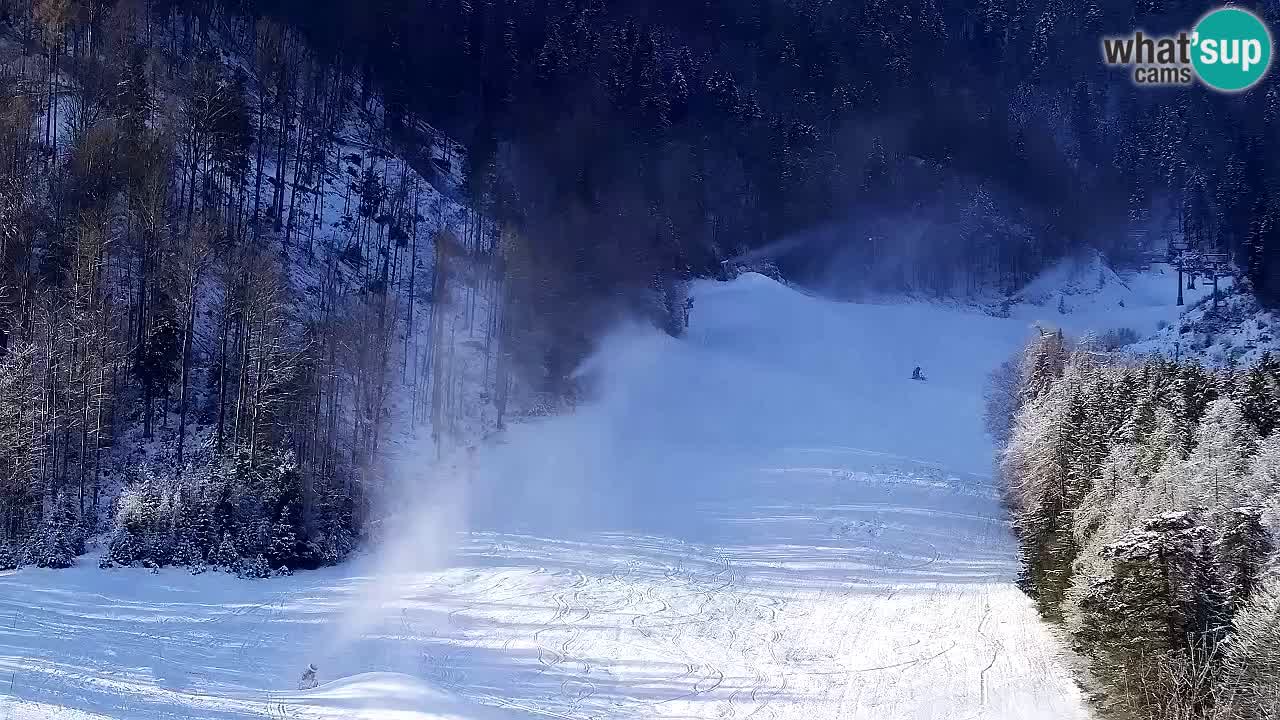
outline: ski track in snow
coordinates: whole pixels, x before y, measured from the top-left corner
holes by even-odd
[[[991,448],[981,432],[980,409],[984,375],[1026,337],[1028,324],[924,305],[874,306],[827,303],[750,275],[730,284],[700,286],[690,337],[681,343],[634,330],[608,341],[597,364],[602,400],[571,417],[513,428],[503,444],[485,450],[470,492],[470,525],[445,564],[377,579],[384,591],[370,608],[371,566],[361,562],[266,582],[241,581],[214,573],[99,571],[90,557],[74,570],[0,573],[0,719],[301,718],[708,718],[757,719],[1084,718],[1083,700],[1061,661],[1060,648],[1014,583],[1015,547],[988,472]],[[291,689],[306,662],[316,662],[327,685],[305,693]],[[917,363],[930,374],[928,384],[908,380]],[[353,613],[368,621],[349,637]]]

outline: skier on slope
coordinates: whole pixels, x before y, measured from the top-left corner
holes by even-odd
[[[318,686],[317,674],[318,668],[313,664],[308,664],[301,677],[298,682],[298,690],[307,690],[312,689]]]
[[[912,379],[922,381],[926,379],[922,372],[922,368],[920,366],[916,366],[914,370],[912,375]]]

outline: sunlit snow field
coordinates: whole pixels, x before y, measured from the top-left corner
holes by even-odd
[[[601,398],[575,415],[513,428],[499,444],[480,448],[476,467],[405,462],[405,480],[424,489],[385,530],[390,549],[339,567],[268,581],[243,581],[215,573],[98,569],[92,557],[73,570],[0,573],[0,718],[488,718],[492,717],[617,718],[1082,718],[1087,715],[1057,645],[1015,586],[1016,554],[990,476],[991,447],[981,428],[984,376],[1024,341],[1038,312],[1057,322],[1057,304],[1022,308],[1010,320],[926,304],[864,305],[824,302],[751,274],[732,283],[699,285],[689,338],[679,342],[641,329],[620,330],[583,370]],[[1174,316],[1153,297],[1121,309],[1109,300],[1068,318],[1068,325],[1103,329]],[[318,665],[321,688],[298,692],[296,680],[307,662]],[[915,365],[923,366],[928,382],[909,380]]]

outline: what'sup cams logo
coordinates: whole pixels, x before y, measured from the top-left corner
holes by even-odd
[[[1203,16],[1191,31],[1184,31],[1171,36],[1153,37],[1139,31],[1128,37],[1107,37],[1102,40],[1103,61],[1109,66],[1132,67],[1132,78],[1136,84],[1146,86],[1183,86],[1192,84],[1196,77],[1207,87],[1222,92],[1239,92],[1252,87],[1264,77],[1271,63],[1272,39],[1269,30],[1259,17],[1248,11],[1233,6],[1214,10]]]

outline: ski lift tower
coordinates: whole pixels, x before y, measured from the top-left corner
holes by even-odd
[[[1178,239],[1171,239],[1168,248],[1168,262],[1177,269],[1178,294],[1177,306],[1184,306],[1183,283],[1184,275],[1191,276],[1186,289],[1194,289],[1194,280],[1197,275],[1213,282],[1213,299],[1215,312],[1218,308],[1219,296],[1219,282],[1221,278],[1234,276],[1232,258],[1228,252],[1202,252],[1194,247],[1183,237]]]
[[[1233,276],[1233,265],[1230,254],[1223,252],[1215,252],[1202,255],[1203,265],[1203,273],[1211,278],[1213,285],[1213,308],[1216,313],[1218,309],[1219,299],[1219,279]]]
[[[1184,306],[1183,281],[1184,272],[1188,270],[1188,258],[1190,247],[1184,235],[1180,235],[1177,239],[1170,239],[1168,246],[1167,262],[1177,269],[1177,306]]]

